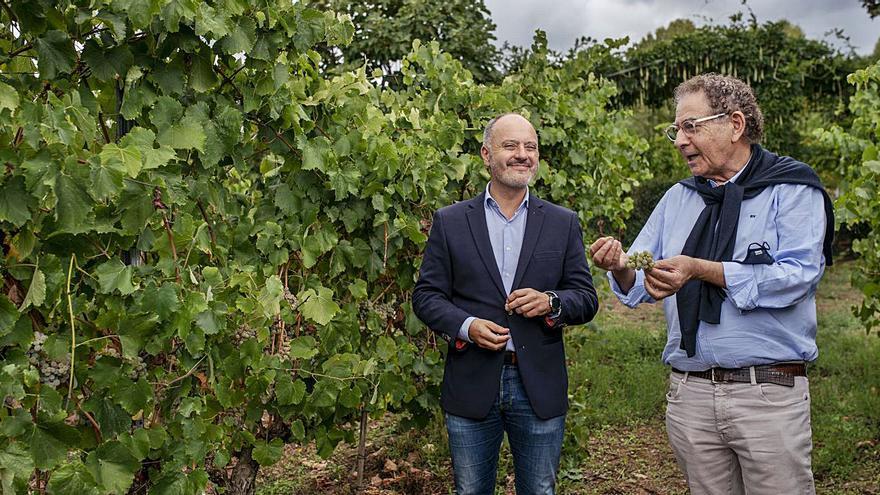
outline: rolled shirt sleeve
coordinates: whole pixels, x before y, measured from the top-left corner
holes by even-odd
[[[783,185],[780,189],[777,213],[775,220],[778,242],[774,257],[774,263],[767,265],[752,265],[735,262],[722,262],[727,294],[731,301],[738,309],[747,311],[757,308],[785,308],[802,301],[814,291],[824,270],[823,244],[826,224],[823,196],[818,189],[802,185]]]
[[[645,302],[653,303],[655,301],[647,292],[644,286],[644,272],[641,270],[637,270],[633,287],[627,293],[623,293],[619,285],[611,272],[606,272],[612,291],[623,304],[631,308],[635,307],[639,304]]]

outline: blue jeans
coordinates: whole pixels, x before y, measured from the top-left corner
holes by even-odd
[[[514,462],[516,494],[521,495],[553,495],[564,433],[565,415],[544,420],[537,417],[533,412],[516,367],[505,365],[502,370],[500,390],[487,417],[480,420],[465,418],[446,413],[445,417],[454,472],[456,495],[493,495],[494,491],[500,447],[504,432],[507,433]]]

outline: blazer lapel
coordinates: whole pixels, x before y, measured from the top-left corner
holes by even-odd
[[[478,253],[488,272],[490,277],[502,296],[506,298],[506,294],[497,265],[489,236],[485,215],[484,203],[485,199],[485,191],[470,202],[467,217],[470,230],[477,248]]]
[[[526,228],[512,288],[513,291],[518,288],[521,281],[530,261],[543,227],[544,216],[543,207],[543,201],[531,195],[529,201],[529,207]]]

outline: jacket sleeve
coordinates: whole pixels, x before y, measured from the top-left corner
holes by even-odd
[[[598,300],[587,261],[586,257],[582,231],[576,214],[572,213],[570,222],[566,249],[565,253],[562,279],[555,290],[560,299],[561,307],[561,313],[556,324],[563,324],[578,325],[591,321],[598,311]]]
[[[452,302],[452,292],[453,276],[451,258],[441,212],[439,211],[434,214],[432,227],[423,258],[418,280],[413,291],[412,302],[414,312],[419,319],[448,342],[454,341],[457,337],[462,324],[470,315]]]

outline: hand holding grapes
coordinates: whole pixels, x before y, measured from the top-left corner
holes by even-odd
[[[695,277],[695,259],[688,256],[679,255],[668,259],[660,260],[653,264],[652,269],[645,271],[645,288],[650,295],[657,301],[676,293],[689,281]]]

